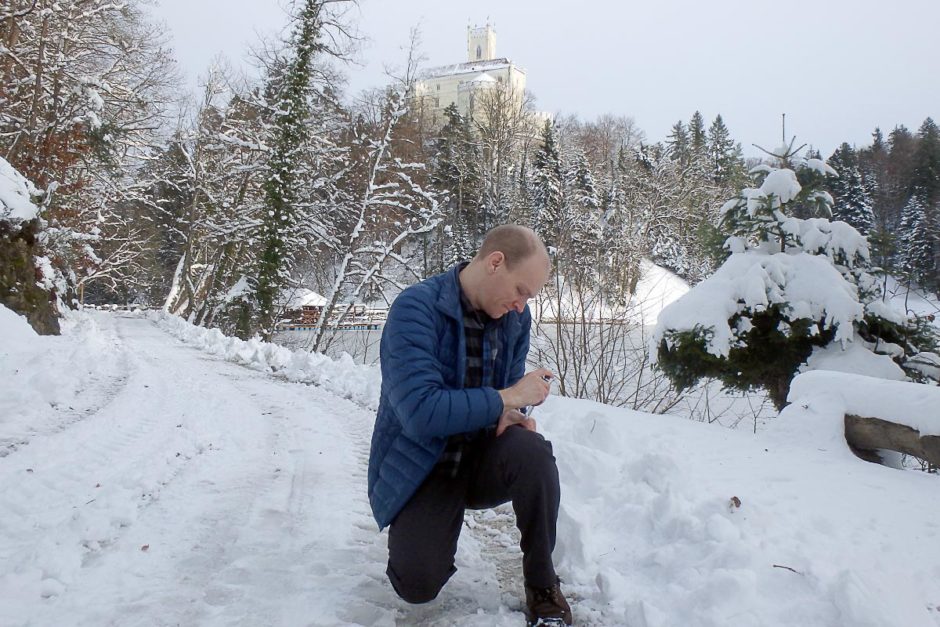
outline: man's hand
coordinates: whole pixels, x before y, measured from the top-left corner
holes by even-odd
[[[513,409],[504,411],[497,424],[496,435],[498,437],[510,426],[515,425],[519,425],[531,431],[536,432],[536,423],[534,419],[528,417],[518,410]]]
[[[541,368],[527,374],[514,385],[508,388],[499,391],[504,406],[504,410],[519,409],[523,407],[540,405],[549,394],[553,375],[548,369]]]

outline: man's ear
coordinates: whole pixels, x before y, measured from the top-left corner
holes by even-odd
[[[487,260],[487,267],[490,272],[494,272],[501,266],[505,264],[505,255],[500,251],[495,251],[488,255]]]

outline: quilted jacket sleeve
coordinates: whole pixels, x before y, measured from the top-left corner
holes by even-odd
[[[435,321],[439,315],[432,302],[426,302],[420,292],[406,290],[396,300],[389,313],[381,349],[382,374],[389,401],[401,423],[404,434],[419,440],[473,431],[496,423],[503,410],[502,400],[494,388],[488,387],[461,389],[450,389],[445,386],[442,364],[438,357],[438,343]]]

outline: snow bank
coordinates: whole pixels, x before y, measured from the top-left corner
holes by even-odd
[[[336,360],[319,353],[293,351],[275,344],[254,339],[246,341],[225,336],[217,329],[208,329],[193,325],[176,316],[163,312],[150,312],[149,317],[162,328],[181,340],[211,354],[220,356],[227,360],[258,370],[275,374],[288,380],[318,385],[343,398],[348,399],[371,409],[377,409],[380,393],[381,377],[379,367],[356,364],[347,353]]]
[[[38,191],[33,184],[15,169],[8,161],[0,156],[0,219],[15,223],[24,222],[34,219],[39,213],[38,207],[32,202],[32,198],[38,195]]]
[[[888,380],[903,381],[907,378],[903,370],[890,356],[883,354],[875,354],[864,345],[858,337],[855,342],[848,344],[844,347],[839,344],[831,344],[825,347],[816,347],[800,371],[823,370],[862,375]],[[896,347],[902,351],[901,347]]]
[[[27,346],[38,335],[32,328],[24,317],[16,313],[4,306],[0,304],[0,337],[3,341],[1,345],[3,351],[11,351],[15,349],[20,350]]]
[[[85,405],[93,401],[82,394],[91,379],[105,372],[114,372],[119,367],[108,347],[110,341],[91,318],[80,313],[67,311],[61,322],[63,333],[70,337],[37,335],[23,317],[0,305],[0,457],[29,439],[32,434],[44,432],[50,425],[61,421],[61,414],[77,415]]]
[[[842,418],[847,414],[880,419],[909,426],[924,435],[940,435],[940,386],[889,380],[840,372],[817,370],[798,375],[791,384],[788,402],[810,409],[824,400],[826,408],[833,408],[838,417],[840,429],[842,425]]]
[[[562,499],[555,561],[567,591],[579,599],[576,617],[585,624],[656,626],[772,626],[935,627],[940,624],[936,583],[940,570],[938,478],[921,473],[903,472],[860,461],[849,452],[844,441],[821,442],[814,432],[772,431],[757,436],[666,416],[654,416],[588,402],[553,397],[534,415],[545,435],[552,440],[562,482]],[[802,424],[820,431],[819,416],[813,409],[795,408],[806,417]],[[881,388],[883,405],[899,402],[896,388]],[[937,407],[936,388],[928,392]]]

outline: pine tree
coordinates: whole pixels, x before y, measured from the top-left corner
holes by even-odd
[[[940,202],[940,130],[935,122],[929,116],[923,123],[918,131],[918,140],[916,149],[913,157],[914,161],[911,185],[911,193],[918,193],[929,209]]]
[[[911,197],[903,209],[899,226],[900,236],[899,254],[900,258],[900,269],[908,276],[917,281],[922,285],[931,285],[934,278],[933,242],[931,236],[930,219],[923,198],[927,195],[918,190]]]
[[[688,125],[690,141],[690,148],[694,158],[705,160],[707,153],[707,142],[708,142],[704,118],[700,112],[696,111],[693,115]]]
[[[437,189],[447,194],[446,217],[444,224],[453,226],[452,232],[462,239],[460,245],[461,255],[465,254],[463,247],[468,245],[472,248],[476,240],[482,236],[483,224],[478,215],[482,198],[481,154],[468,119],[459,114],[456,104],[452,104],[443,111],[446,121],[434,142],[436,155],[432,163],[431,181]]]
[[[553,247],[558,245],[562,214],[562,176],[560,159],[555,139],[555,131],[551,121],[546,120],[542,132],[542,143],[534,158],[531,180],[532,216],[533,228],[538,232],[546,246]]]
[[[828,160],[829,165],[837,172],[838,176],[828,175],[826,179],[826,187],[833,197],[832,219],[846,221],[867,237],[874,225],[870,193],[859,167],[856,152],[849,144],[843,143]]]
[[[812,184],[802,186],[802,180],[822,184],[821,172],[832,173],[824,164],[792,154],[792,144],[778,161],[796,168],[765,166],[755,171],[760,186],[745,189],[722,208],[730,255],[714,277],[699,284],[662,314],[654,336],[659,365],[679,388],[688,388],[704,377],[718,378],[728,387],[744,390],[764,388],[778,409],[785,406],[791,380],[816,349],[847,342],[876,347],[886,342],[904,347],[904,355],[891,352],[892,358],[913,378],[922,377],[914,363],[918,353],[936,345],[936,339],[915,320],[906,320],[899,312],[886,315],[879,284],[872,276],[866,240],[849,225],[820,218],[802,219],[788,216],[790,206],[797,201],[829,203],[828,196]],[[830,288],[810,293],[803,289],[805,282],[828,283]],[[810,170],[815,176],[799,177],[798,170]]]
[[[669,136],[667,137],[666,144],[669,150],[670,157],[672,160],[682,164],[687,164],[691,158],[691,142],[689,133],[682,121],[678,121],[672,128]]]
[[[889,207],[887,211],[891,214],[895,224],[900,217],[901,211],[912,193],[913,185],[914,155],[917,141],[913,134],[903,125],[898,125],[888,134],[887,169],[883,190]]]
[[[745,168],[740,144],[734,142],[720,114],[718,114],[709,129],[707,136],[707,151],[711,172],[714,182],[720,185],[735,185],[744,179]]]
[[[585,275],[594,275],[597,253],[602,244],[600,205],[593,176],[583,151],[577,149],[567,161],[563,178],[565,203],[564,214],[564,238],[568,256],[568,273],[581,278]]]
[[[914,165],[912,179],[912,195],[916,195],[924,206],[925,217],[916,228],[921,229],[922,233],[911,232],[911,237],[920,247],[916,254],[919,278],[923,285],[940,291],[940,130],[932,119],[928,117],[921,126],[918,132],[918,143],[914,157]]]

